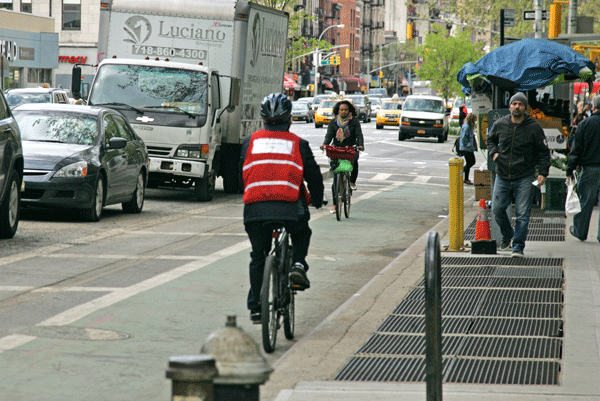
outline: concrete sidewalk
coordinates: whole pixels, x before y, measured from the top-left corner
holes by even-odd
[[[269,381],[261,387],[261,400],[291,401],[326,400],[426,400],[425,383],[365,382],[335,381],[334,377],[415,285],[421,280],[424,270],[424,253],[427,234],[415,242],[360,290],[283,356],[275,366]],[[443,384],[443,394],[445,400],[506,400],[510,399],[533,400],[600,400],[600,381],[597,376],[600,371],[600,245],[596,239],[598,208],[595,208],[591,221],[589,239],[583,243],[569,235],[568,228],[572,222],[571,215],[565,221],[565,242],[527,241],[525,252],[526,258],[562,258],[564,271],[564,298],[562,318],[565,323],[559,385],[533,385]],[[477,203],[472,199],[465,203],[465,228],[477,215]],[[442,246],[448,243],[448,218],[431,228],[440,234]],[[456,253],[442,252],[442,256],[470,257],[470,253]],[[498,252],[498,256],[510,257],[510,252]]]

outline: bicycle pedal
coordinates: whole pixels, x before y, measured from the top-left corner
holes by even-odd
[[[306,288],[304,286],[297,284],[292,284],[291,287],[294,291],[304,291]]]

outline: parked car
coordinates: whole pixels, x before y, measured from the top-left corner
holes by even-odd
[[[376,117],[377,113],[381,107],[382,101],[381,102],[381,97],[377,96],[373,97],[369,97],[369,98],[371,102],[371,117]]]
[[[7,101],[11,108],[13,108],[22,104],[31,103],[59,103],[70,104],[71,102],[67,93],[66,90],[58,88],[20,88],[16,89],[10,89],[5,92]]]
[[[21,185],[23,174],[23,154],[20,130],[7,102],[3,94],[0,92],[0,238],[4,239],[11,238],[15,235],[17,230],[20,216]]]
[[[459,119],[460,106],[464,103],[467,108],[468,113],[472,113],[472,108],[470,96],[466,98],[458,98],[454,100],[454,104],[451,111],[450,116],[451,121],[454,122],[458,123]]]
[[[23,205],[69,209],[79,209],[85,221],[100,221],[103,206],[121,203],[124,211],[130,213],[140,213],[143,207],[149,160],[145,144],[137,135],[124,117],[118,111],[101,107],[57,104],[27,104],[16,107],[13,112],[21,130],[23,142],[25,190],[22,195]]]
[[[383,103],[381,108],[377,115],[376,120],[376,129],[381,129],[385,126],[399,126],[400,122],[400,117],[402,109],[402,103],[398,100],[394,100],[392,101],[388,101]]]
[[[303,97],[298,99],[295,101],[301,102],[305,102],[312,106],[314,99],[314,97]],[[312,110],[312,107],[311,108]]]
[[[320,104],[314,116],[315,128],[321,128],[325,124],[329,124],[329,122],[333,120],[333,108],[338,101],[339,100],[323,100]]]
[[[402,107],[401,118],[401,123],[399,127],[399,134],[398,139],[401,141],[415,137],[437,137],[439,143],[447,141],[449,128],[448,123],[448,114],[445,107],[444,100],[440,97],[436,96],[414,95],[409,95],[406,99]]]
[[[366,123],[371,121],[371,104],[368,96],[360,94],[354,94],[350,95],[346,95],[344,99],[351,100],[356,108],[357,109],[358,119]]]
[[[299,101],[293,101],[292,104],[292,117],[294,121],[306,121],[306,123],[310,123],[314,121],[314,113],[308,103]]]

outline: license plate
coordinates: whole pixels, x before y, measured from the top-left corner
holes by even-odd
[[[418,129],[417,134],[424,134],[427,132],[424,130],[419,130]]]
[[[388,118],[389,123],[390,122],[394,122],[396,120],[393,118]]]

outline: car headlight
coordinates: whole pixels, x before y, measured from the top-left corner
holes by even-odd
[[[409,119],[408,117],[404,117],[403,119],[402,117],[402,122],[409,123]]]
[[[443,120],[436,120],[435,123],[437,125],[443,125]]]
[[[62,178],[66,178],[83,177],[87,176],[88,169],[87,168],[87,162],[83,161],[73,163],[63,167],[57,171],[54,175],[54,177]]]

